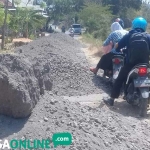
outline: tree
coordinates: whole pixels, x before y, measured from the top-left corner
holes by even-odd
[[[150,9],[149,4],[143,3],[141,10],[141,16],[142,16],[146,19],[147,19],[148,22],[150,22],[150,15],[149,17]]]
[[[2,31],[2,38],[1,49],[4,49],[4,46],[5,42],[4,44],[5,40],[5,30],[7,21],[8,9],[8,0],[6,0],[6,2],[4,6],[5,8],[5,14],[3,26]]]
[[[136,10],[139,10],[140,9],[142,4],[142,0],[102,0],[102,2],[104,5],[108,5],[112,6],[110,7],[113,12],[113,14],[117,15],[118,14],[122,11],[126,11],[128,8],[132,8]]]
[[[85,6],[85,2],[87,1],[84,0],[73,0],[72,3],[73,3],[73,7],[76,12],[79,12],[82,8],[83,10],[83,6]]]
[[[47,3],[48,7],[47,11],[48,9],[48,13],[51,18],[51,19],[55,19],[58,20],[66,15],[67,15],[74,12],[75,14],[75,12],[79,12],[83,7],[85,3],[85,0],[55,0],[51,1],[53,0],[48,0]]]
[[[47,6],[52,5],[54,0],[44,0],[45,3],[46,1]]]
[[[42,14],[43,12],[46,7],[46,3],[42,1],[40,5],[40,8],[44,9],[42,10]]]
[[[83,9],[80,13],[80,18],[83,22],[86,27],[87,27],[87,30],[91,35],[92,33],[95,38],[102,37],[100,38],[105,39],[108,34],[110,26],[109,28],[109,26],[112,16],[108,6],[104,7],[101,5],[99,5],[95,3],[88,3]]]
[[[44,17],[39,13],[41,12],[37,10],[33,10],[32,8],[25,7],[27,8],[19,8],[19,6],[16,10],[15,14],[12,15],[11,18],[9,25],[9,26],[13,31],[17,33],[17,32],[21,32],[25,34],[24,35],[25,37],[29,37],[29,33],[30,34],[38,28],[40,28],[44,25],[46,21]]]
[[[17,5],[17,8],[21,2],[21,0],[13,0],[14,2],[13,3]]]

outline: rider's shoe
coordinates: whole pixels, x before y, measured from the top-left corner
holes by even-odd
[[[124,94],[123,99],[126,100],[126,95],[125,96]]]
[[[114,104],[114,99],[110,98],[109,99],[103,100],[106,105],[113,106]]]

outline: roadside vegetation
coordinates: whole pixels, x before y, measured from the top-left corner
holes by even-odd
[[[150,22],[150,18],[148,14],[150,13],[150,5],[143,1],[143,2],[140,0],[134,0],[136,1],[130,0],[125,0],[127,1],[119,0],[105,0],[97,1],[95,0],[95,2],[86,3],[86,4],[80,12],[79,14],[81,21],[83,24],[87,29],[83,37],[83,40],[88,42],[89,43],[90,42],[93,47],[97,47],[99,50],[103,42],[107,37],[110,32],[110,26],[114,19],[118,17],[122,18],[124,21],[126,30],[130,30],[131,28],[131,24],[133,19],[138,16],[142,16],[147,19],[148,22]],[[150,31],[150,27],[148,25],[148,32]]]
[[[125,28],[130,29],[132,19],[137,16],[142,16],[146,18],[150,23],[150,18],[148,14],[150,13],[150,5],[146,1],[138,0],[80,0],[44,0],[40,5],[42,10],[35,10],[27,5],[26,6],[28,7],[24,8],[19,7],[21,0],[14,0],[14,2],[17,6],[15,11],[9,11],[5,5],[1,5],[0,10],[0,24],[2,31],[5,29],[5,43],[10,41],[11,42],[13,38],[19,37],[21,36],[26,38],[35,39],[37,36],[37,32],[42,30],[49,31],[51,24],[56,25],[60,28],[65,25],[66,29],[70,28],[71,24],[76,23],[80,23],[86,30],[82,39],[90,41],[96,46],[102,43],[106,38],[110,32],[110,26],[113,20],[117,17],[119,17],[123,19],[125,23]],[[47,14],[47,18],[43,16],[43,12]]]

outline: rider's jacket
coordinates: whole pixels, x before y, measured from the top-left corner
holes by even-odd
[[[118,42],[118,46],[115,50],[116,52],[120,52],[120,48],[121,49],[125,47],[126,47],[126,50],[124,52],[126,55],[126,63],[130,62],[128,61],[129,59],[128,60],[129,56],[129,48],[128,50],[129,44],[129,39],[131,35],[131,34],[139,32],[145,32],[141,29],[133,29],[135,30],[130,30],[128,34],[127,34]],[[150,34],[147,34],[148,39],[149,43],[148,42],[149,45],[149,49],[150,47]]]

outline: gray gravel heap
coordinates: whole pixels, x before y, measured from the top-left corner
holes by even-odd
[[[19,53],[20,56],[24,58],[28,58],[31,63],[33,64],[34,68],[37,68],[38,70],[35,74],[39,78],[46,79],[45,83],[49,80],[53,83],[53,87],[52,88],[53,92],[57,94],[58,95],[80,95],[97,92],[96,93],[100,92],[100,90],[96,87],[91,79],[93,75],[93,74],[89,72],[89,67],[86,59],[84,53],[79,49],[83,46],[76,40],[75,40],[67,35],[58,33],[60,34],[53,34],[50,36],[39,39],[34,41],[27,45],[20,47],[16,50],[16,53]],[[47,85],[48,87],[48,82]]]
[[[15,117],[15,118],[26,117],[29,115],[39,99],[40,93],[40,91],[37,78],[35,77],[32,65],[29,61],[24,60],[18,56],[13,55],[9,54],[3,54],[1,55],[0,56],[0,114],[2,114]]]

